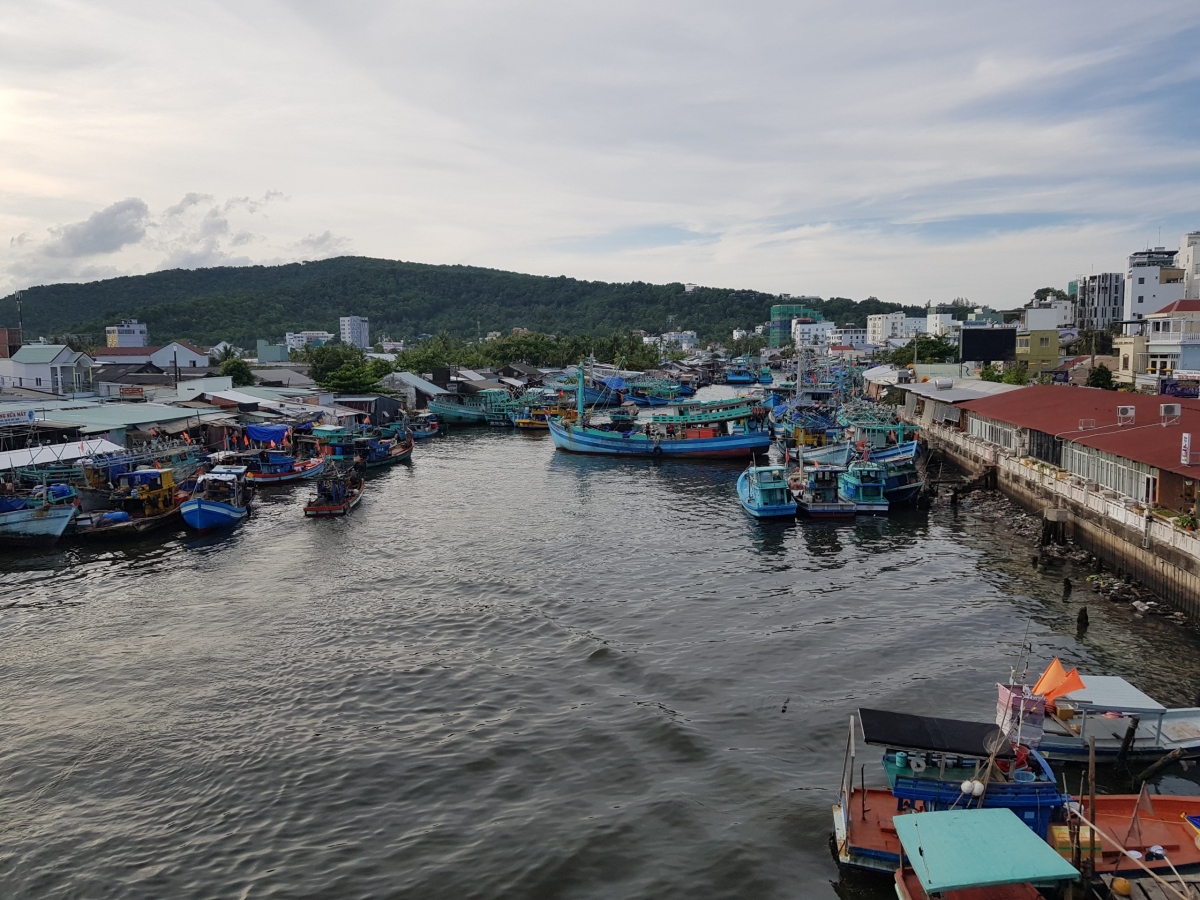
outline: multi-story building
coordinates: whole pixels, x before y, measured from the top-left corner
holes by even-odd
[[[1124,274],[1109,272],[1078,277],[1075,310],[1075,324],[1082,329],[1105,330],[1112,324],[1121,320],[1124,316],[1126,279]]]
[[[930,306],[927,311],[926,318],[926,333],[933,336],[948,336],[953,332],[955,325],[952,306]]]
[[[680,349],[685,351],[693,349],[699,346],[698,334],[694,331],[677,331],[675,332],[667,332],[662,334],[660,340],[661,345],[666,346],[673,344],[678,345]]]
[[[140,323],[135,320],[122,320],[119,324],[106,327],[106,347],[145,347],[148,343],[147,327],[145,323]]]
[[[1177,251],[1167,251],[1164,247],[1157,247],[1150,250],[1140,251],[1130,255],[1125,280],[1123,316],[1126,321],[1140,320],[1163,309],[1176,301],[1184,298],[1184,270],[1176,266]]]
[[[808,319],[814,322],[821,322],[822,315],[802,302],[773,305],[770,309],[770,338],[769,347],[785,347],[794,339],[793,322],[797,319]],[[793,299],[800,301],[821,301],[820,297],[798,297]]]
[[[810,348],[816,346],[824,347],[828,345],[827,335],[837,328],[836,324],[832,322],[816,321],[806,317],[794,320],[792,327],[793,342],[797,348]]]
[[[1053,310],[1056,315],[1056,328],[1067,328],[1075,326],[1075,304],[1072,300],[1048,299],[1040,301],[1032,301],[1026,309],[1046,309]]]
[[[296,333],[289,332],[285,334],[285,343],[290,350],[302,350],[308,346],[320,346],[334,340],[335,335],[325,331],[303,331]]]
[[[1185,299],[1200,299],[1200,232],[1191,232],[1182,236],[1180,249],[1177,265],[1183,270],[1184,276]]]
[[[1035,308],[1025,310],[1022,326],[1018,329],[1016,341],[1016,361],[1028,363],[1030,376],[1057,367],[1059,358],[1059,335],[1057,325],[1058,312],[1048,308]]]
[[[339,319],[340,338],[342,343],[368,350],[371,346],[369,339],[369,321],[367,317],[351,316],[346,316]]]
[[[868,343],[868,330],[857,326],[849,325],[832,329],[826,333],[825,340],[829,345],[834,346],[850,347],[856,350],[865,347]]]

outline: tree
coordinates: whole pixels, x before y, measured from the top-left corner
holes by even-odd
[[[365,362],[364,353],[358,348],[348,344],[333,343],[307,347],[306,354],[309,365],[309,377],[319,384],[323,384],[325,378],[330,374],[346,366],[363,366]]]
[[[1066,300],[1070,298],[1066,291],[1051,287],[1043,287],[1035,291],[1033,295],[1034,301],[1040,302],[1048,300]]]
[[[223,365],[226,361],[239,358],[239,354],[236,348],[226,342],[221,348],[214,353],[210,353],[210,363],[219,366]]]
[[[373,359],[368,362],[362,363],[349,362],[333,372],[324,373],[318,384],[325,389],[340,393],[354,394],[367,392],[394,369],[388,360]]]
[[[981,380],[985,381],[998,383],[1003,381],[1003,373],[1000,368],[990,363],[983,366],[980,373]]]
[[[233,387],[251,386],[256,382],[248,363],[244,360],[237,358],[226,359],[221,365],[219,372],[221,376],[231,377]]]
[[[1115,390],[1112,373],[1105,364],[1099,364],[1089,372],[1086,382],[1087,386],[1107,390]]]
[[[895,365],[905,365],[914,362],[914,351],[916,362],[933,363],[956,361],[958,354],[958,348],[945,338],[940,336],[918,335],[911,340],[909,344],[888,354],[885,359]]]
[[[1027,385],[1029,382],[1028,363],[1024,362],[1019,362],[1007,370],[1002,379],[1003,383],[1015,385]]]

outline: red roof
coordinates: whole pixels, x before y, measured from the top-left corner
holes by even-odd
[[[1200,446],[1200,400],[1130,393],[1064,385],[1036,385],[958,404],[978,415],[1024,428],[1036,430],[1157,468],[1200,478],[1200,467],[1186,467],[1181,464],[1182,433],[1195,434]],[[1162,426],[1159,407],[1163,403],[1180,403],[1183,414],[1176,424]],[[1135,406],[1134,424],[1117,425],[1117,406]],[[1095,426],[1079,430],[1080,420],[1094,420]]]
[[[1158,316],[1167,313],[1200,312],[1200,300],[1194,299],[1182,299],[1174,302],[1154,313],[1148,315]]]
[[[102,347],[97,349],[96,356],[147,356],[162,348],[160,347],[129,347]]]

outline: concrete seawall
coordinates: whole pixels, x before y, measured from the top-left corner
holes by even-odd
[[[1183,531],[1146,508],[1049,465],[1013,455],[996,446],[949,428],[930,424],[922,427],[922,437],[929,449],[942,452],[948,460],[974,477],[988,475],[996,488],[1028,510],[1062,521],[1068,537],[1103,561],[1113,571],[1133,577],[1187,616],[1200,618],[1200,539],[1197,532]]]

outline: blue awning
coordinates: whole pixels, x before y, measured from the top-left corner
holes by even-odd
[[[280,445],[289,432],[289,426],[283,425],[248,425],[246,429],[247,435],[251,440],[263,443],[273,442]]]

